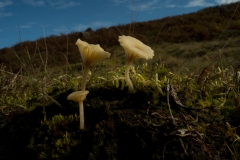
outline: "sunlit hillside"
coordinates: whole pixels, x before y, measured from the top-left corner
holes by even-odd
[[[207,54],[208,52],[215,51],[221,47],[226,47],[230,45],[238,50],[240,33],[240,7],[237,7],[238,3],[234,3],[232,4],[207,8],[194,13],[154,20],[146,22],[132,22],[131,24],[114,26],[107,28],[101,28],[95,31],[93,31],[90,27],[81,34],[77,33],[63,34],[59,36],[55,35],[48,37],[39,39],[35,41],[23,42],[15,45],[10,48],[4,48],[0,50],[0,64],[12,69],[15,72],[21,68],[21,62],[19,62],[19,58],[23,58],[27,54],[32,60],[35,66],[39,67],[41,63],[40,60],[40,54],[43,58],[48,54],[49,67],[66,64],[66,57],[70,64],[79,62],[80,57],[75,42],[79,37],[88,42],[94,44],[99,44],[106,50],[110,52],[114,55],[116,54],[115,47],[119,47],[118,38],[119,35],[132,35],[148,45],[158,48],[164,48],[159,50],[160,53],[175,56],[175,51],[177,57],[194,57],[195,55],[200,56]],[[185,51],[185,47],[186,42],[193,43],[198,46],[198,53],[193,53],[190,51]],[[183,43],[179,49],[169,49],[174,42],[175,45]],[[206,44],[202,48],[202,43]],[[226,46],[222,44],[226,42]],[[196,48],[192,49],[195,52]]]
[[[134,160],[162,160],[166,159],[191,160],[201,160],[240,159],[240,24],[240,2],[232,4],[208,8],[190,14],[164,18],[147,22],[140,22],[103,28],[93,31],[90,27],[86,31],[58,36],[54,35],[31,42],[22,42],[10,48],[4,48],[0,50],[0,160],[26,159],[39,160]],[[118,40],[118,36],[125,37],[125,44],[130,44],[126,50],[133,54],[125,57],[124,46]],[[86,45],[86,42],[93,44],[99,44],[106,52],[96,45]],[[79,46],[75,44],[78,38],[87,42],[78,40]],[[79,52],[78,47],[80,47],[82,58]],[[127,37],[120,35],[129,35],[133,37]],[[86,56],[89,52],[92,56]]]

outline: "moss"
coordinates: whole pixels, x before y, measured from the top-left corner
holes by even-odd
[[[235,136],[240,134],[237,125],[239,125],[239,107],[236,102],[236,94],[233,90],[229,90],[220,80],[216,83],[216,79],[207,81],[204,92],[201,91],[201,87],[196,83],[195,79],[185,75],[178,75],[169,72],[162,66],[156,65],[154,69],[158,74],[146,74],[143,76],[132,76],[135,88],[131,93],[119,77],[121,73],[110,73],[116,75],[116,79],[111,78],[98,81],[94,79],[88,85],[89,94],[84,102],[85,118],[86,129],[79,131],[78,105],[66,99],[67,95],[73,91],[74,86],[67,87],[64,85],[49,90],[48,94],[54,98],[63,107],[59,107],[53,100],[48,100],[42,101],[33,96],[33,99],[28,100],[28,110],[21,111],[4,118],[1,122],[0,137],[1,143],[0,145],[1,159],[75,159],[107,160],[117,159],[121,160],[132,159],[147,159],[151,160],[162,159],[217,159],[224,158],[228,159],[232,157],[227,145],[238,155],[239,146],[238,142],[233,142],[233,139],[226,136],[230,129],[227,127],[225,122],[229,122],[232,128],[237,128],[233,131]],[[43,119],[42,108],[45,105],[47,117],[46,120]],[[119,81],[120,86],[116,86],[115,81]],[[174,120],[171,117],[169,108],[171,109]],[[169,94],[166,88],[170,85],[170,89]],[[169,85],[166,79],[171,79]],[[167,94],[171,95],[168,100]]]

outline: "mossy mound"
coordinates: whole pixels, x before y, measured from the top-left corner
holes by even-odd
[[[239,148],[239,143],[231,139],[240,134],[239,129],[231,126],[226,126],[225,119],[218,108],[213,106],[203,109],[183,108],[176,104],[173,97],[170,97],[170,102],[173,120],[168,107],[166,96],[161,94],[156,88],[149,86],[145,88],[137,89],[133,92],[128,92],[127,87],[122,90],[116,89],[111,89],[107,87],[91,88],[89,96],[84,102],[85,110],[85,122],[86,127],[83,131],[79,129],[79,125],[78,108],[76,103],[62,99],[62,108],[52,104],[46,106],[47,120],[43,122],[42,107],[37,107],[31,111],[26,111],[10,116],[5,120],[5,124],[0,131],[0,159],[71,159],[108,160],[117,159],[121,160],[134,159],[152,160],[159,159],[218,159],[231,158],[232,156],[229,146],[234,149],[235,153]],[[58,96],[66,95],[69,93],[63,93]]]

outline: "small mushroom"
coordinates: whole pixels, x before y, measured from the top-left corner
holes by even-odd
[[[148,46],[142,43],[142,42],[135,38],[130,36],[128,36],[122,35],[124,36],[119,36],[119,41],[121,46],[124,48],[126,57],[126,61],[125,76],[126,82],[129,88],[129,90],[134,90],[133,85],[129,77],[129,72],[130,66],[133,60],[140,58],[151,59],[154,55],[154,51]]]
[[[109,58],[111,54],[110,53],[105,51],[101,48],[99,44],[93,45],[95,44],[89,44],[86,42],[82,41],[79,39],[78,39],[75,44],[78,46],[84,65],[83,77],[81,86],[81,90],[84,91],[86,87],[87,74],[90,66],[93,64],[106,58]]]
[[[90,91],[76,91],[68,95],[67,100],[72,100],[79,103],[79,108],[80,124],[80,129],[83,129],[84,127],[84,112],[83,101],[86,97],[89,92]]]

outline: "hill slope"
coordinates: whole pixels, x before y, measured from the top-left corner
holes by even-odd
[[[150,46],[162,44],[160,43],[164,42],[177,43],[199,41],[225,40],[230,37],[240,37],[240,11],[239,2],[237,3],[207,8],[194,13],[170,17],[144,22],[139,22],[131,24],[131,30],[129,34],[130,25],[120,25],[107,28],[101,28],[95,31],[90,28],[85,31],[88,35],[85,40],[90,43],[99,44],[106,50],[110,51],[113,46],[119,45],[118,40],[118,36],[122,34],[127,35],[131,35],[139,39]],[[62,64],[66,62],[66,57],[69,63],[73,63],[79,61],[79,55],[77,47],[74,45],[79,35],[78,31],[65,35],[57,36],[53,35],[46,38],[41,38],[35,41],[29,41],[20,43],[15,45],[11,48],[4,48],[0,50],[0,63],[8,67],[12,67],[13,72],[19,70],[20,66],[19,61],[24,55],[28,55],[36,61],[32,62],[37,66],[41,63],[39,57],[40,52],[45,59],[46,53],[52,57],[48,59],[50,64],[52,64],[56,61]],[[16,59],[17,55],[20,58]]]

